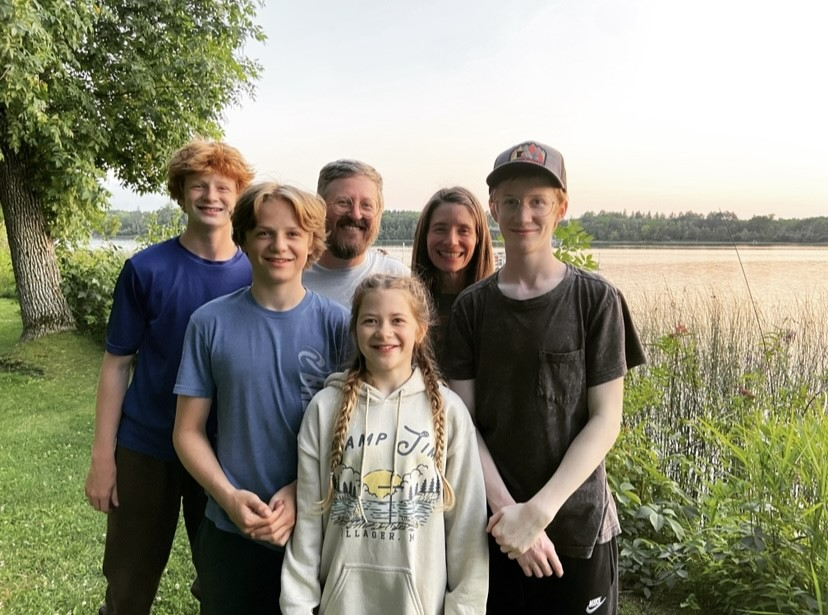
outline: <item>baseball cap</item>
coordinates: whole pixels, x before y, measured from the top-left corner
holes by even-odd
[[[487,185],[492,188],[510,174],[522,168],[536,168],[545,170],[563,190],[566,190],[566,174],[563,157],[561,153],[545,144],[534,141],[528,141],[512,147],[499,154],[495,161],[493,170],[486,178]]]

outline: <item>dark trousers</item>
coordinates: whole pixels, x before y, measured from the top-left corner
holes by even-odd
[[[115,454],[117,473],[116,477],[119,506],[108,514],[103,570],[108,583],[105,602],[105,615],[148,615],[164,569],[168,561],[182,505],[187,532],[191,548],[206,505],[206,497],[202,488],[186,471],[178,460],[167,462],[117,446]]]
[[[574,615],[579,614],[616,615],[618,606],[617,555],[617,542],[615,538],[607,543],[596,545],[591,558],[587,559],[560,556],[564,571],[563,577],[526,577],[517,562],[501,552],[495,540],[489,536],[489,592],[487,606],[487,615]]]
[[[200,527],[194,549],[194,554],[201,590],[201,605],[203,615],[221,615],[280,614],[279,601],[281,589],[281,570],[285,552],[264,545],[238,534],[218,529],[213,522],[205,517]]]

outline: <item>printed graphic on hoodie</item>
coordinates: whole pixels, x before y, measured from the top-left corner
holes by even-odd
[[[331,508],[331,521],[346,530],[348,536],[396,540],[402,539],[402,535],[393,533],[413,530],[427,523],[433,511],[442,501],[442,485],[433,463],[434,447],[430,431],[413,429],[407,425],[402,425],[394,447],[393,464],[405,465],[405,469],[392,467],[377,467],[369,465],[373,456],[367,451],[374,447],[388,449],[390,434],[382,432],[356,436],[350,434],[345,445],[346,461],[359,462],[364,467],[356,468],[344,463],[334,477],[334,497]],[[357,455],[348,455],[349,449]]]

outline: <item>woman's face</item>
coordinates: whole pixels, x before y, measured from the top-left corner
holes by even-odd
[[[440,271],[446,273],[457,273],[464,270],[472,259],[477,242],[477,235],[474,219],[470,210],[465,205],[456,203],[442,203],[436,207],[431,217],[426,240],[428,257],[434,266]]]

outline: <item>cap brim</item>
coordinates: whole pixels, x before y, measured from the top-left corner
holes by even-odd
[[[507,177],[518,174],[524,170],[531,170],[547,174],[551,178],[555,181],[557,188],[565,189],[562,181],[556,174],[544,166],[522,160],[515,160],[501,165],[496,168],[487,176],[486,181],[487,185],[492,188]]]

